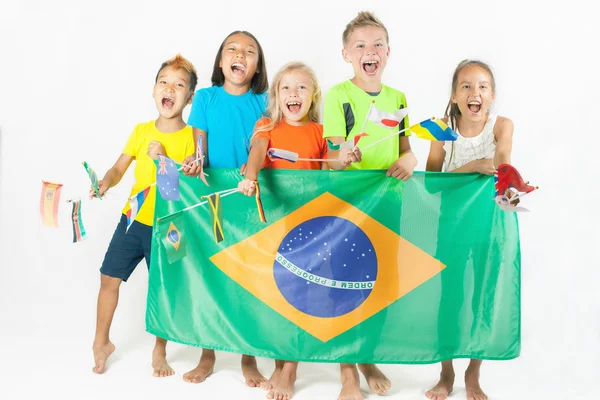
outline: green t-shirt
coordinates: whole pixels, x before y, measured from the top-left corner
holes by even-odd
[[[344,137],[348,140],[359,134],[367,116],[368,111],[373,101],[376,108],[382,111],[393,112],[407,107],[405,95],[401,92],[382,84],[382,91],[376,95],[372,95],[364,91],[349,80],[332,87],[326,94],[324,102],[324,117],[323,121],[324,137]],[[398,159],[400,151],[399,136],[395,136],[363,151],[361,163],[352,163],[347,169],[364,170],[372,170],[387,169]],[[395,130],[401,130],[408,126],[408,116],[406,116],[398,128],[389,129],[368,120],[364,130],[368,135],[360,139],[359,147],[362,148],[390,134]]]

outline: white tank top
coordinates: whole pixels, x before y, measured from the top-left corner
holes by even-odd
[[[443,147],[445,151],[444,167],[444,171],[449,172],[461,167],[474,160],[485,159],[489,159],[494,157],[496,147],[496,143],[494,135],[494,128],[497,116],[494,114],[490,114],[482,131],[476,136],[471,138],[463,137],[457,129],[458,137],[456,141],[446,141]]]

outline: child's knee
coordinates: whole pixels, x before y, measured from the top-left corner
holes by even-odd
[[[115,291],[119,289],[122,279],[113,277],[103,274],[101,274],[101,290]]]

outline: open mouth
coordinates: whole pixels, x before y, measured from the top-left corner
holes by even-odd
[[[162,100],[162,104],[163,108],[167,109],[171,109],[174,105],[174,99],[173,99],[169,97],[163,97]]]
[[[301,102],[297,101],[293,101],[286,103],[286,105],[289,111],[294,114],[299,112],[301,108],[302,104]]]
[[[244,75],[246,70],[246,66],[240,63],[236,62],[231,65],[231,69],[234,75],[238,76],[242,76]]]
[[[468,107],[470,111],[474,113],[478,113],[481,109],[481,103],[477,101],[471,101],[468,103]]]
[[[374,61],[367,61],[363,62],[362,66],[364,71],[368,74],[370,75],[374,75],[377,71],[378,69],[379,63],[380,62],[372,60]]]

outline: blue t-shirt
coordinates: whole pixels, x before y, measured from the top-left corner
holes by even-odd
[[[213,86],[198,90],[193,99],[191,111],[188,120],[189,125],[207,132],[208,144],[208,163],[211,168],[238,168],[247,161],[250,147],[250,143],[255,124],[263,115],[266,107],[267,93],[255,94],[251,90],[242,95],[232,95],[226,92],[222,86]]]

